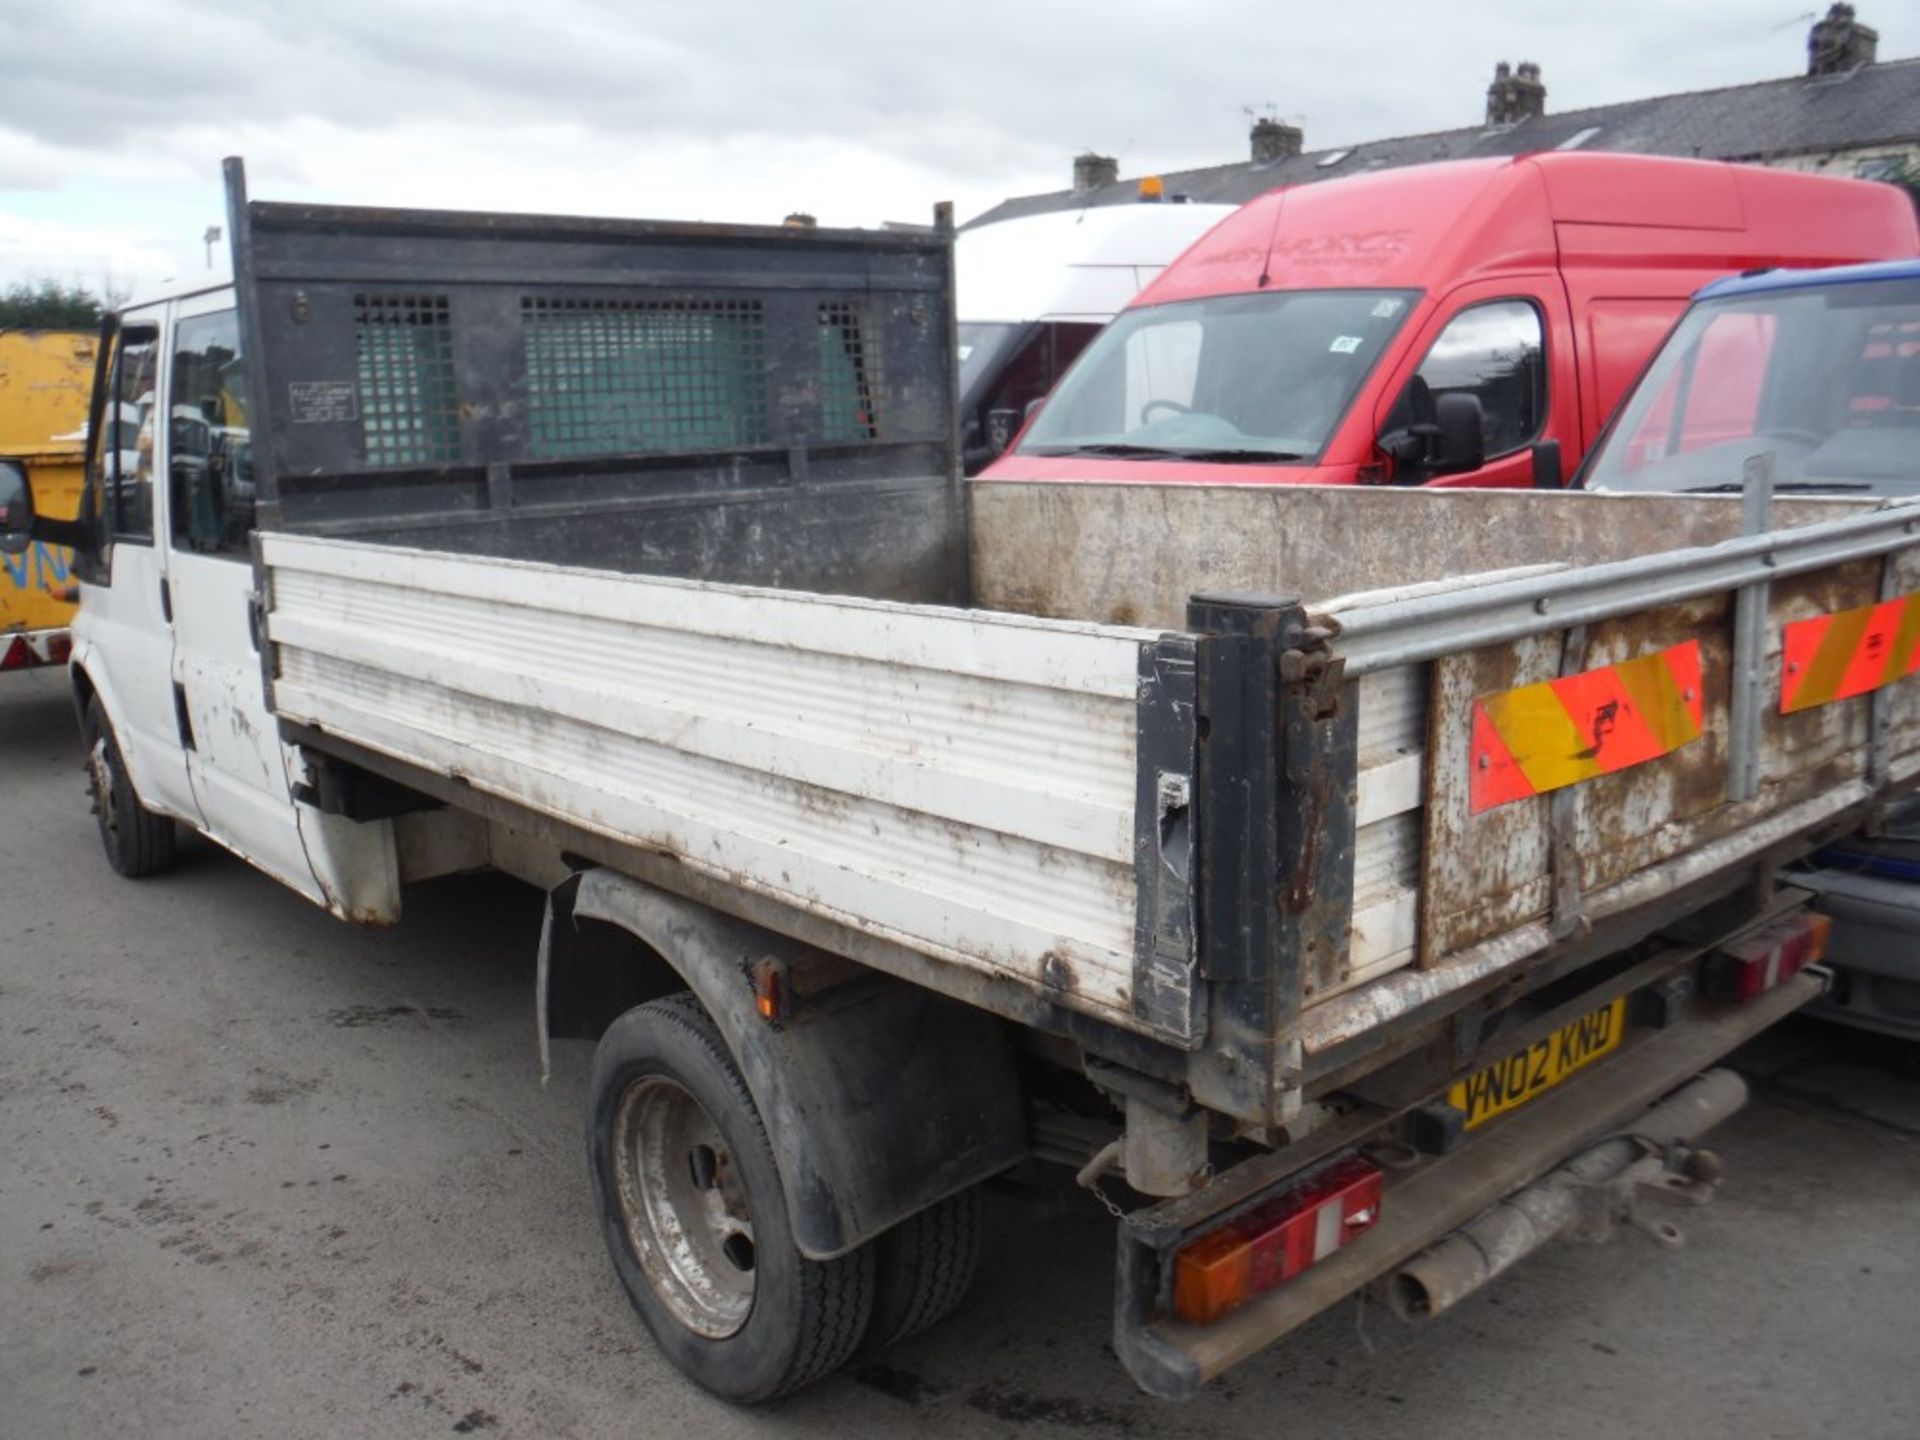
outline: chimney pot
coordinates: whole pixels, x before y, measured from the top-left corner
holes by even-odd
[[[1544,115],[1546,90],[1541,78],[1541,67],[1536,63],[1522,60],[1516,68],[1501,60],[1496,64],[1495,77],[1487,92],[1486,121],[1489,126],[1509,126],[1529,118],[1538,118]]]
[[[1304,136],[1300,128],[1286,124],[1273,117],[1257,119],[1250,131],[1250,151],[1252,164],[1266,164],[1302,153]]]
[[[1076,156],[1073,163],[1073,191],[1078,192],[1088,191],[1115,183],[1118,177],[1117,158],[1088,151]]]
[[[1860,66],[1876,63],[1878,31],[1857,22],[1854,5],[1847,3],[1832,3],[1825,17],[1814,23],[1809,33],[1807,75],[1812,76],[1844,73]]]

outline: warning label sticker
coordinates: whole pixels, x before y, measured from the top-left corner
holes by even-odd
[[[289,383],[289,409],[292,422],[302,424],[352,422],[359,418],[357,391],[352,380],[293,382]]]

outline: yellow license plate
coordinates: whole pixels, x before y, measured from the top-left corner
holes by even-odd
[[[1448,1090],[1448,1103],[1466,1113],[1466,1128],[1471,1129],[1496,1116],[1519,1107],[1619,1046],[1622,1037],[1627,1000],[1623,995],[1602,1008],[1573,1021],[1529,1047],[1466,1077]]]

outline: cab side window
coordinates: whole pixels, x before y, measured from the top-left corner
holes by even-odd
[[[1433,405],[1446,394],[1467,393],[1477,396],[1481,404],[1486,458],[1492,460],[1524,448],[1540,433],[1548,411],[1543,322],[1539,311],[1529,301],[1514,299],[1479,304],[1462,311],[1441,331],[1395,409],[1393,419],[1403,425],[1430,419]]]
[[[101,441],[96,452],[96,467],[99,475],[100,517],[111,540],[151,543],[153,536],[153,484],[155,410],[157,403],[159,344],[157,326],[127,326],[117,336],[112,375],[106,392]]]
[[[176,326],[172,370],[170,429],[171,528],[176,546],[201,553],[248,558],[248,538],[254,526],[255,495],[250,448],[245,367],[235,310],[228,310],[181,320]]]

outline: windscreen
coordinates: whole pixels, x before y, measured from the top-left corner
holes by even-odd
[[[1591,489],[1706,492],[1739,490],[1745,460],[1770,452],[1776,489],[1903,496],[1920,493],[1920,278],[1806,287],[1702,301],[1687,313],[1632,393],[1590,465],[1584,482]]]
[[[958,353],[960,364],[960,389],[964,406],[980,384],[1012,350],[1018,341],[1032,326],[1028,323],[987,323],[962,321],[958,326]]]
[[[1406,291],[1323,290],[1228,295],[1126,311],[1096,340],[1060,384],[1018,449],[1026,456],[1089,455],[1112,458],[1174,458],[1253,463],[1307,462],[1318,456],[1409,310],[1414,296]]]

